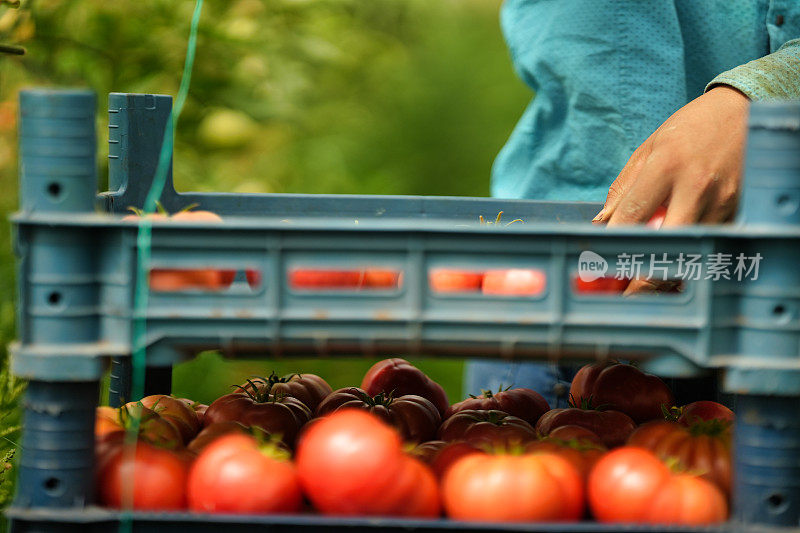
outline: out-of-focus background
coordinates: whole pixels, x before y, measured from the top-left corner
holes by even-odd
[[[488,196],[490,165],[532,95],[514,75],[498,24],[499,0],[230,0],[205,3],[191,88],[177,132],[174,175],[178,189],[214,191],[455,195]],[[98,164],[101,188],[105,186],[107,170],[105,95],[112,91],[175,94],[179,83],[194,0],[22,0],[16,9],[12,0],[0,0],[0,43],[25,46],[26,56],[0,56],[0,307],[0,507],[7,503],[12,489],[12,452],[18,438],[20,385],[8,374],[5,346],[14,336],[14,266],[7,215],[17,206],[16,116],[17,90],[29,86],[89,86],[98,93]],[[174,392],[206,402],[225,392],[244,375],[295,370],[320,373],[335,387],[357,384],[372,361],[354,359],[343,362],[303,360],[224,363],[216,354],[208,353],[175,369]],[[461,395],[461,362],[422,360],[417,363],[445,386],[453,401]]]

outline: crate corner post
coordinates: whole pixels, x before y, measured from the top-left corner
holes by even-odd
[[[11,348],[13,372],[29,380],[23,402],[24,418],[17,494],[11,512],[47,508],[80,508],[93,502],[94,423],[100,380],[106,359],[99,347],[98,279],[93,256],[92,229],[89,225],[62,225],[47,218],[92,216],[97,185],[95,116],[96,97],[93,91],[37,89],[20,92],[20,211],[14,220],[18,230],[19,273],[19,340]]]
[[[758,276],[743,283],[739,295],[739,307],[737,352],[725,369],[725,390],[737,395],[737,414],[734,443],[734,521],[746,525],[797,527],[800,523],[800,419],[796,416],[800,408],[800,304],[800,250],[796,232],[800,225],[800,102],[755,102],[751,105],[741,201],[736,222],[750,237],[739,241],[747,247],[748,255],[761,257]]]

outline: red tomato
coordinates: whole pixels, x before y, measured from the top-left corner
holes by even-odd
[[[722,494],[716,486],[701,478],[687,474],[678,474],[672,476],[661,489],[653,501],[647,517],[647,523],[660,524],[703,525],[722,523],[727,520],[728,514],[727,504]]]
[[[633,420],[623,413],[611,410],[604,411],[576,408],[551,409],[541,417],[536,425],[536,429],[540,435],[548,435],[560,426],[575,425],[585,428],[598,436],[604,446],[610,448],[623,445],[636,426]]]
[[[300,511],[302,496],[296,471],[286,452],[278,448],[265,449],[251,436],[236,433],[223,436],[208,445],[196,459],[189,472],[187,486],[187,497],[189,508],[198,512],[260,514],[265,513],[287,513]]]
[[[159,212],[151,213],[145,215],[133,208],[128,208],[137,211],[136,213],[126,215],[121,219],[124,221],[138,221],[142,219],[159,220],[166,220],[168,217],[168,215]]]
[[[198,290],[217,291],[229,288],[235,276],[235,271],[231,270],[197,269],[164,269],[156,268],[149,271],[149,286],[152,291],[161,292],[172,292],[188,290]]]
[[[601,277],[591,281],[585,281],[577,276],[573,279],[574,291],[579,294],[593,293],[606,294],[622,294],[630,283],[630,279],[617,279],[612,276]]]
[[[731,441],[730,424],[726,422],[712,423],[702,422],[689,428],[673,422],[665,421],[651,421],[639,427],[631,434],[627,444],[647,449],[663,460],[674,459],[684,468],[690,471],[701,473],[701,477],[715,484],[727,495],[731,495]]]
[[[316,416],[325,416],[340,409],[351,408],[358,408],[367,410],[398,430],[404,439],[411,442],[423,442],[434,438],[441,420],[438,410],[431,402],[421,396],[411,395],[405,395],[394,398],[381,393],[372,398],[362,389],[353,387],[336,390],[320,404],[316,412]]]
[[[445,509],[449,517],[458,520],[470,520],[502,522],[561,521],[575,521],[580,519],[584,510],[584,496],[583,483],[579,474],[569,462],[556,454],[538,454],[508,455],[469,454],[461,458],[447,470],[442,481],[442,492]]]
[[[288,282],[291,289],[309,290],[348,289],[356,289],[360,286],[362,279],[362,273],[358,270],[341,270],[319,269],[296,269],[288,271]]]
[[[180,211],[174,214],[169,218],[172,220],[184,222],[197,222],[201,223],[214,222],[222,222],[223,219],[218,215],[210,211],[203,210],[185,209],[187,210]]]
[[[538,393],[532,389],[522,388],[501,390],[495,394],[489,390],[483,390],[481,396],[473,396],[450,406],[444,416],[445,420],[457,412],[464,410],[498,410],[520,418],[534,426],[541,415],[550,410],[548,402]]]
[[[574,402],[579,403],[587,400],[592,407],[602,407],[628,414],[637,424],[650,420],[663,418],[663,410],[674,406],[674,396],[666,384],[657,377],[643,372],[630,365],[613,362],[603,362],[584,366],[578,371],[571,384],[570,395]]]
[[[483,279],[483,273],[471,271],[443,268],[437,268],[429,270],[429,282],[432,292],[442,293],[480,292]]]
[[[382,392],[396,396],[413,395],[422,396],[435,405],[441,416],[445,413],[449,406],[448,398],[443,388],[418,369],[405,360],[398,358],[393,358],[380,361],[371,367],[364,376],[360,388],[365,390],[368,395],[374,396]]]
[[[418,460],[408,456],[404,460],[405,464],[401,471],[403,477],[398,480],[393,488],[395,493],[402,494],[400,503],[392,510],[399,515],[407,517],[424,518],[437,518],[442,514],[440,489],[437,479],[428,467]]]
[[[537,439],[536,432],[528,422],[501,411],[487,411],[465,410],[456,413],[449,418],[439,427],[438,438],[445,441],[464,441],[477,446],[505,448],[522,445]]]
[[[363,275],[361,283],[361,288],[378,289],[399,289],[402,285],[402,273],[396,270],[373,268],[368,268],[363,271]]]
[[[126,507],[130,504],[135,510],[179,510],[186,507],[185,493],[188,464],[184,458],[168,450],[139,441],[134,451],[123,446],[116,446],[104,459],[97,476],[99,483],[98,492],[101,503],[116,508]]]
[[[262,275],[259,270],[251,269],[246,269],[245,272],[246,279],[251,289],[256,289],[260,287],[262,282]]]
[[[700,421],[720,420],[733,423],[735,418],[733,411],[721,404],[711,401],[696,401],[680,408],[680,415],[677,421],[681,424],[688,427],[694,423]]]
[[[274,372],[267,378],[254,378],[241,385],[242,389],[253,392],[257,390],[274,395],[286,395],[297,399],[309,408],[313,413],[321,402],[333,391],[330,386],[322,377],[312,374],[289,374],[280,378]]]
[[[360,409],[344,409],[316,421],[304,433],[297,447],[296,464],[302,489],[317,510],[326,514],[376,515],[398,507],[401,503],[387,498],[386,491],[399,479],[407,465],[399,434],[376,417]]]
[[[530,269],[508,269],[504,270],[490,270],[484,273],[482,284],[482,294],[495,295],[518,296],[534,296],[542,294],[545,290],[546,286],[546,276],[544,272],[540,270]]]
[[[180,433],[185,444],[192,440],[200,430],[201,425],[197,415],[191,407],[187,406],[185,402],[167,395],[152,395],[143,398],[140,400],[144,407],[151,409],[173,424]]]
[[[649,220],[646,225],[659,230],[662,226],[666,215],[667,209],[666,207],[662,205],[657,208],[655,212]]]
[[[204,417],[204,424],[208,426],[214,423],[233,420],[241,423],[246,426],[253,426],[258,427],[273,435],[280,436],[287,445],[292,446],[300,430],[311,418],[311,413],[308,408],[297,399],[286,396],[275,397],[268,394],[253,393],[247,392],[229,394],[219,398],[210,405]]]
[[[712,484],[702,479],[684,474],[673,475],[670,471],[652,452],[639,447],[623,447],[610,452],[598,461],[589,476],[588,493],[591,511],[597,520],[603,522],[625,522],[683,524],[695,525],[716,523],[726,520],[727,507],[721,492]]]
[[[590,473],[588,487],[588,499],[592,513],[597,520],[603,522],[645,522],[652,501],[671,475],[669,470],[655,455],[644,449],[629,447],[623,447],[610,452],[597,463]]]
[[[400,459],[402,465],[396,478],[382,493],[371,512],[367,514],[389,515],[422,518],[435,518],[441,515],[441,499],[437,479],[426,465],[411,456],[405,455]]]

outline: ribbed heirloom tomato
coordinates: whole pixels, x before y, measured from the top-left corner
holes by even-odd
[[[108,406],[101,406],[96,408],[95,425],[95,437],[98,438],[113,432],[120,431],[122,427],[119,416],[119,410]]]
[[[416,446],[409,453],[431,467],[437,478],[441,478],[449,466],[465,455],[476,453],[486,453],[475,446],[465,442],[450,442],[438,441],[430,441]]]
[[[273,395],[285,395],[298,399],[314,413],[318,406],[332,391],[330,385],[320,376],[313,374],[290,374],[280,377],[273,372],[270,376],[265,378],[259,377],[253,378],[241,385],[242,389],[252,391],[261,390]]]
[[[296,512],[301,508],[302,496],[295,468],[289,460],[289,454],[282,448],[272,443],[261,445],[251,436],[235,433],[221,437],[206,447],[192,465],[187,481],[187,496],[189,508],[196,511],[218,513],[267,513]]]
[[[537,436],[535,429],[528,422],[501,411],[491,410],[487,411],[465,410],[456,413],[449,418],[439,427],[438,438],[445,441],[464,441],[476,446],[497,447],[507,447],[525,444],[536,440]]]
[[[697,422],[688,427],[670,421],[651,421],[637,428],[628,439],[628,445],[641,447],[650,450],[663,460],[673,459],[678,461],[681,466],[691,471],[700,473],[703,478],[715,484],[728,496],[731,492],[731,441],[730,424],[721,420],[710,422]]]
[[[407,450],[410,455],[418,459],[424,463],[430,466],[435,458],[442,449],[450,443],[440,440],[430,440],[428,441],[415,444],[409,449],[407,444]]]
[[[140,400],[143,406],[156,412],[163,418],[172,423],[181,434],[184,444],[189,442],[199,431],[201,426],[196,412],[184,402],[180,400],[167,395],[152,395],[143,398]]]
[[[556,429],[562,426],[579,426],[588,430],[599,437],[603,445],[610,448],[624,444],[636,426],[632,419],[623,413],[611,410],[604,411],[585,408],[571,407],[550,410],[541,417],[537,423],[536,429],[540,435],[546,436],[551,434]]]
[[[246,426],[255,426],[263,429],[273,435],[280,435],[287,445],[293,446],[300,429],[311,419],[311,413],[305,405],[295,398],[284,396],[277,397],[260,390],[255,393],[247,391],[225,395],[219,398],[210,405],[204,416],[204,424],[208,426],[214,423],[232,420],[239,422]]]
[[[550,410],[550,406],[544,397],[532,389],[525,388],[501,389],[495,393],[489,390],[483,390],[481,395],[477,396],[472,395],[468,398],[449,407],[444,416],[445,420],[456,413],[465,410],[498,410],[519,418],[534,426],[542,414]]]
[[[689,426],[696,422],[701,421],[719,420],[732,423],[735,418],[733,411],[721,404],[711,401],[697,401],[686,405],[678,409],[679,415],[677,422],[685,426]]]
[[[448,398],[443,388],[420,370],[404,359],[393,358],[380,361],[371,367],[364,376],[360,388],[373,397],[380,393],[391,394],[396,397],[406,395],[416,395],[428,399],[439,411],[440,415],[444,415],[449,406]]]
[[[370,397],[363,389],[353,387],[336,390],[320,404],[316,412],[316,416],[324,416],[343,408],[358,408],[365,409],[397,429],[405,440],[412,442],[423,442],[434,438],[440,423],[440,416],[438,411],[432,403],[423,397],[414,395],[405,395],[394,398],[383,393]]]
[[[663,408],[667,409],[674,405],[674,397],[667,385],[657,377],[643,372],[630,365],[613,362],[605,362],[583,366],[576,374],[571,384],[570,395],[575,403],[589,402],[590,406],[619,411],[626,414],[638,424],[650,420],[663,418]]]
[[[186,398],[178,398],[179,402],[180,401],[192,409],[195,413],[202,428],[204,414],[208,407],[208,405]]]
[[[501,455],[477,454],[466,455],[455,462],[446,470],[442,483],[443,500],[447,515],[454,519],[505,522],[538,521],[574,521],[580,519],[584,511],[584,495],[583,482],[579,474],[570,463],[558,455],[547,453],[528,453],[521,455],[499,454]]]
[[[138,420],[138,437],[152,444],[171,449],[181,448],[183,444],[183,439],[180,432],[174,424],[154,411],[143,406],[139,403],[132,402],[117,409],[106,407],[100,407],[96,408],[95,437],[99,438],[117,433],[123,433],[130,428],[136,418]]]
[[[586,445],[593,445],[602,446],[602,441],[597,434],[590,430],[580,426],[574,425],[563,425],[551,430],[547,435],[549,438],[556,439],[563,441],[576,441],[581,444]]]
[[[327,514],[350,515],[388,515],[430,517],[438,516],[440,512],[439,492],[435,478],[429,469],[402,452],[402,442],[397,432],[373,415],[360,409],[343,409],[316,421],[305,431],[297,447],[296,464],[302,488],[317,510]]]

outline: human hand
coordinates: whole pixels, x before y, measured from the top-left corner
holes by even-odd
[[[730,220],[734,215],[739,195],[745,138],[747,129],[748,98],[738,90],[727,86],[718,86],[684,106],[671,116],[635,151],[610,188],[603,208],[593,222],[607,222],[609,226],[644,223],[662,206],[666,206],[663,222],[664,226],[698,223],[720,223]],[[644,279],[634,279],[624,294],[672,292],[680,288],[674,282],[656,282]]]
[[[734,214],[739,194],[740,180],[747,127],[748,98],[741,92],[729,86],[718,86],[684,106],[667,119],[634,153],[610,187],[604,207],[593,222],[607,222],[609,226],[645,223],[662,204],[667,207],[663,226],[699,223],[720,223],[729,220]]]

